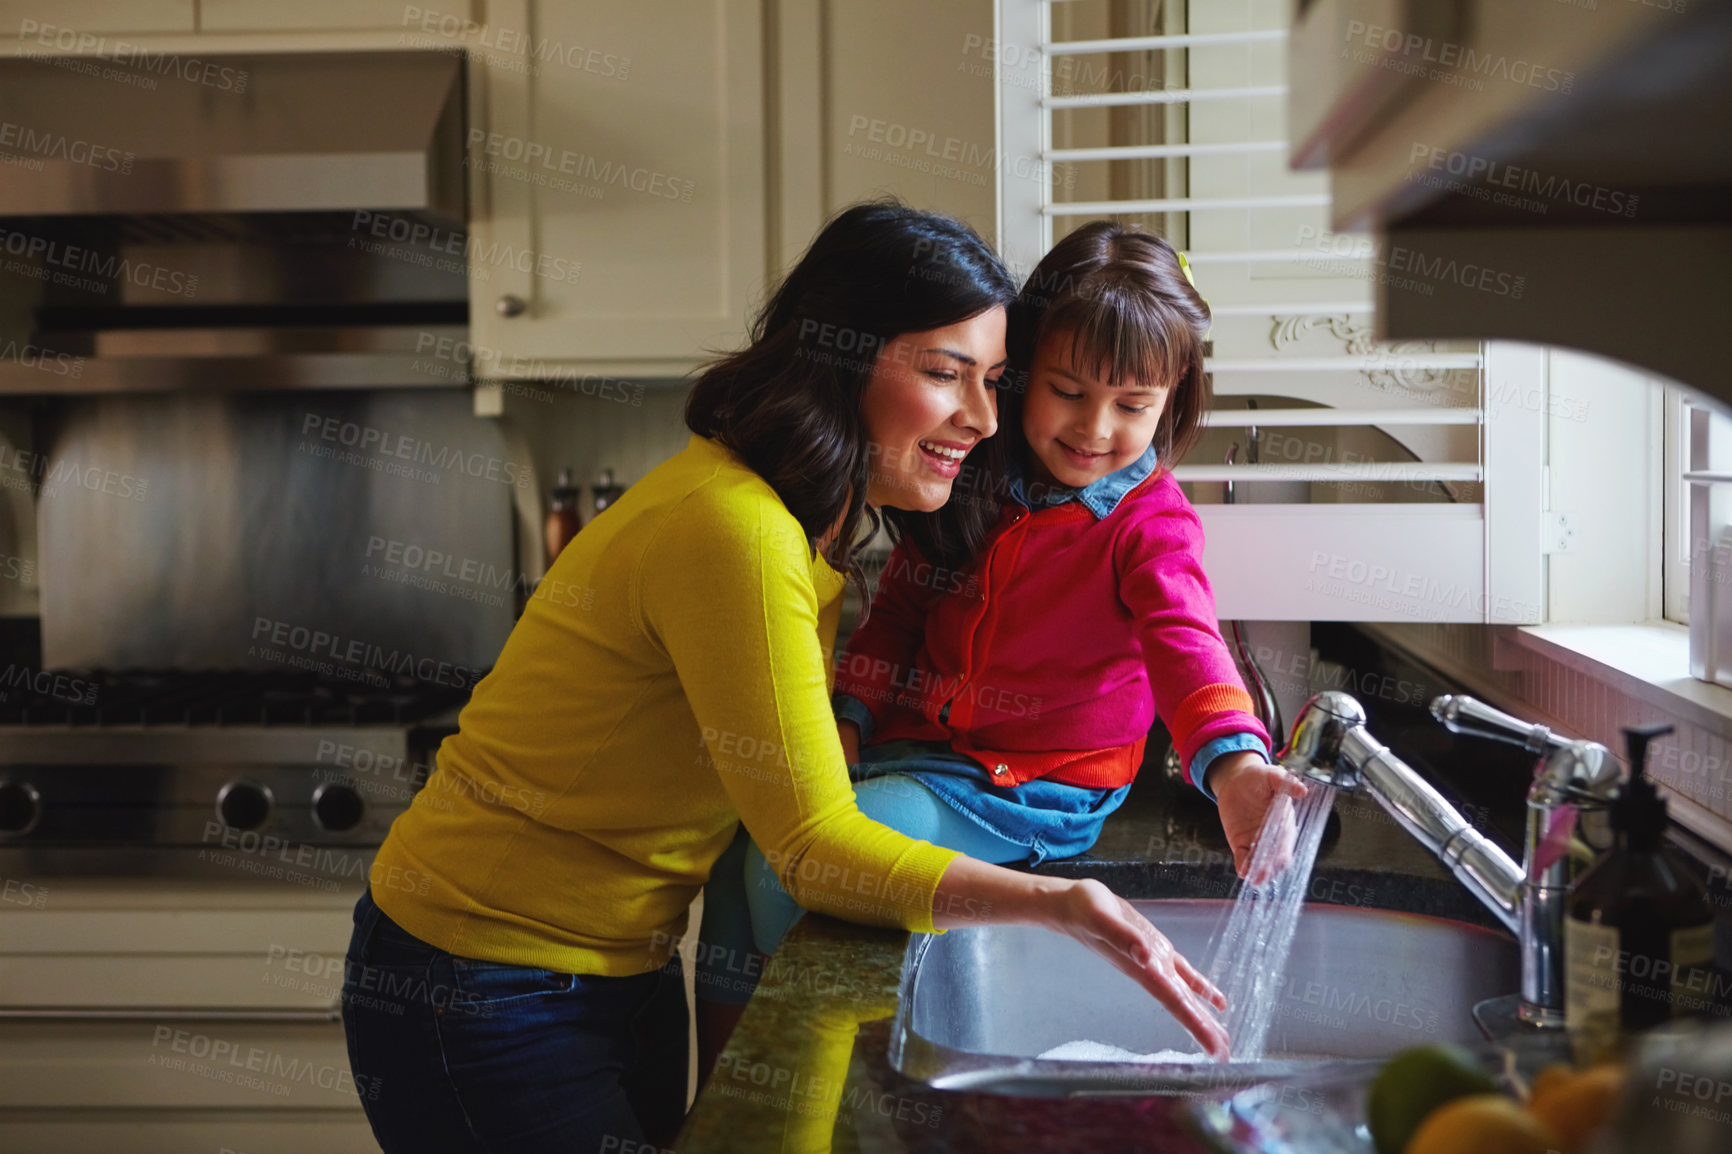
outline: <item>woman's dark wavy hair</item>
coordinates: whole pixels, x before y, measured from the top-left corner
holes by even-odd
[[[1202,431],[1202,416],[1211,406],[1212,390],[1204,369],[1211,312],[1185,273],[1175,249],[1162,237],[1135,227],[1099,219],[1082,226],[1058,242],[1029,276],[1008,319],[1010,363],[999,396],[1000,450],[1006,457],[1028,463],[1028,449],[1022,426],[1022,403],[1038,344],[1049,335],[1067,333],[1073,337],[1071,368],[1088,376],[1103,375],[1112,385],[1138,381],[1172,388],[1153,439],[1161,469],[1171,469],[1197,441]]]
[[[968,226],[948,216],[912,209],[892,199],[847,207],[828,223],[756,317],[747,347],[707,365],[691,391],[684,416],[690,430],[724,444],[771,485],[814,543],[840,520],[841,530],[826,560],[858,581],[863,580],[856,553],[880,520],[865,503],[873,461],[860,405],[879,349],[903,334],[945,327],[1016,300],[1016,282],[984,241]],[[886,508],[883,518],[897,537],[908,536],[935,565],[971,558],[997,513],[983,504],[953,501],[935,515]]]

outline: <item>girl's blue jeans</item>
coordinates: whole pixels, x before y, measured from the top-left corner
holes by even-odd
[[[387,1154],[515,1154],[664,1148],[683,1121],[688,1073],[686,1001],[678,956],[660,970],[629,977],[575,975],[454,956],[418,939],[392,921],[365,893],[355,907],[355,929],[346,959],[342,1012],[355,1085],[378,1143]]]
[[[731,847],[717,860],[706,886],[695,987],[699,1000],[740,1006],[749,1000],[759,975],[758,953],[773,955],[787,932],[805,912],[786,891],[760,850],[742,828]],[[992,863],[1020,862],[1029,856],[1029,846],[1006,839],[966,817],[913,777],[891,774],[856,783],[858,807],[865,816],[913,837]]]

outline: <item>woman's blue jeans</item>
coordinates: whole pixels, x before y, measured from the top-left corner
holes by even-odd
[[[630,977],[575,975],[453,956],[416,938],[388,918],[367,894],[357,902],[343,985],[342,1011],[351,1065],[374,1136],[386,1154],[513,1154],[633,1149],[633,1143],[668,1146],[683,1120],[688,1075],[687,1010],[678,956],[662,969]]]

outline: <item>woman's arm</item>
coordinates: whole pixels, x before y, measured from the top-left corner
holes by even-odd
[[[827,655],[819,631],[819,602],[810,554],[798,524],[772,496],[705,488],[670,514],[646,551],[640,569],[639,612],[646,635],[668,654],[694,716],[711,771],[791,896],[803,906],[858,922],[930,931],[933,891],[955,852],[918,842],[864,817],[858,811],[831,707]]]

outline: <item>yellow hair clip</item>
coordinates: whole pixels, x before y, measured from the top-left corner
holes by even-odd
[[[1184,252],[1178,250],[1177,255],[1180,266],[1187,280],[1193,288],[1197,288],[1195,280],[1189,260]],[[1201,298],[1205,306],[1208,306],[1207,298]],[[1207,332],[1204,335],[1206,339],[1209,333]],[[1210,332],[1212,332],[1212,320]]]

